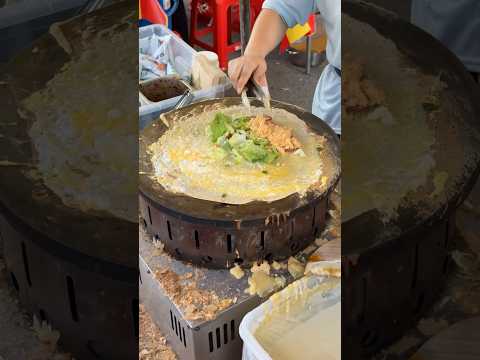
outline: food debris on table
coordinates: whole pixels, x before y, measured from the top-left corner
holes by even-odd
[[[155,272],[155,276],[165,292],[172,300],[179,305],[185,319],[190,321],[203,320],[207,321],[212,320],[223,310],[229,307],[234,301],[228,298],[224,299],[220,298],[214,291],[209,291],[198,288],[197,283],[198,279],[194,278],[193,273],[187,273],[183,275],[179,275],[166,267]]]
[[[273,261],[271,265],[271,267],[272,269],[277,271],[282,270],[287,268],[287,264],[275,261]]]
[[[139,315],[139,360],[177,360],[177,357],[169,345],[166,339],[152,320],[148,313],[145,309],[144,305],[140,304]]]
[[[245,273],[241,267],[237,264],[237,265],[230,269],[230,271],[231,275],[235,277],[238,280],[242,279],[244,277]]]
[[[303,276],[305,269],[305,265],[298,260],[294,257],[293,256],[288,259],[288,272],[291,274],[294,279],[298,279],[299,277]]]
[[[255,263],[251,268],[251,272],[254,273],[261,271],[267,274],[270,274],[270,264],[267,262],[269,261],[263,261],[263,262],[259,264]]]
[[[262,298],[268,296],[273,292],[280,289],[286,285],[286,279],[282,276],[272,276],[262,271],[259,271],[252,273],[248,280],[249,288],[245,291],[251,295],[257,295]]]

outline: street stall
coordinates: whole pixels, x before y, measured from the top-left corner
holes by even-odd
[[[273,100],[252,82],[248,93],[257,97],[225,97],[230,81],[209,89],[195,90],[195,62],[204,52],[197,52],[164,27],[156,25],[140,29],[140,56],[152,54],[152,34],[169,36],[171,49],[156,54],[176,53],[171,62],[161,67],[163,74],[151,74],[148,63],[140,68],[140,212],[140,302],[151,319],[141,323],[141,328],[148,329],[152,320],[179,359],[294,359],[301,347],[312,341],[317,343],[303,359],[317,359],[320,355],[340,359],[340,194],[340,151],[338,138],[326,124],[309,112],[290,104]],[[211,46],[190,37],[190,43],[217,52],[210,69],[217,72],[226,66],[224,51],[243,50],[247,41],[254,4],[241,1],[239,10],[238,41],[218,53],[218,42]],[[178,92],[156,103],[148,100],[143,86],[152,81],[171,81],[174,67],[179,84]],[[151,347],[140,349],[140,359],[150,359],[165,351],[163,344],[158,351],[146,329],[141,335]],[[332,324],[331,331],[324,331],[323,320]],[[225,31],[212,25],[210,33]],[[305,339],[302,343],[294,342],[296,335]]]

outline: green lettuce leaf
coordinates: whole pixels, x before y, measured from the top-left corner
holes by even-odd
[[[269,149],[266,157],[264,160],[264,162],[270,164],[277,160],[280,154],[276,150],[272,149]]]
[[[235,130],[242,130],[246,131],[249,130],[249,126],[248,125],[250,121],[250,118],[248,117],[240,117],[235,119],[234,118],[232,125],[233,126]]]
[[[277,159],[278,153],[274,150],[267,147],[267,146],[255,144],[254,140],[248,140],[237,148],[239,154],[245,159],[250,162],[258,162],[271,163]]]
[[[273,148],[268,140],[263,138],[254,138],[250,135],[248,124],[251,118],[247,117],[241,117],[233,119],[229,116],[220,112],[215,115],[208,129],[208,134],[212,142],[214,143],[227,154],[231,155],[225,158],[237,163],[242,161],[268,163],[273,163],[279,157],[279,153]]]
[[[214,120],[210,123],[210,127],[209,129],[211,141],[215,144],[219,138],[228,133],[233,133],[234,131],[232,124],[232,118],[220,112],[215,115]]]

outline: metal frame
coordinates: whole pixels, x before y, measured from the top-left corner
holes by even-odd
[[[455,211],[450,215],[432,225],[426,224],[402,235],[394,242],[390,242],[359,255],[342,256],[342,322],[343,356],[348,359],[352,358],[366,359],[401,336],[417,322],[423,314],[437,299],[448,274],[450,259],[449,252],[455,233]]]
[[[303,208],[295,213],[277,218],[278,222],[257,225],[244,225],[240,228],[218,226],[215,222],[203,221],[197,221],[179,216],[175,216],[165,211],[153,201],[141,193],[139,206],[141,215],[141,220],[148,233],[163,243],[167,252],[176,259],[190,261],[198,265],[216,268],[229,268],[236,263],[240,264],[264,260],[281,260],[285,259],[310,245],[325,227],[325,221],[328,204],[328,197],[324,197],[319,201]]]
[[[0,205],[0,236],[3,243],[3,251],[9,279],[19,296],[20,301],[27,311],[33,314],[39,319],[49,323],[61,333],[60,345],[78,359],[132,359],[138,356],[138,274],[136,270],[86,256],[70,248],[65,247],[30,228]]]
[[[249,296],[243,299],[219,315],[215,320],[192,323],[184,319],[182,314],[175,304],[163,291],[146,261],[141,256],[140,261],[140,298],[155,323],[166,337],[179,359],[186,360],[208,359],[213,360],[240,360],[242,356],[242,341],[239,335],[239,326],[244,315],[260,304],[262,300],[257,297]],[[230,273],[225,275],[231,277]],[[217,272],[222,270],[213,270]]]

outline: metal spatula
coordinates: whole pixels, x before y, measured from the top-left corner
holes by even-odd
[[[256,81],[251,78],[243,90],[241,94],[242,102],[246,107],[250,108],[250,103],[247,94],[252,93],[254,97],[261,101],[266,109],[269,110],[271,109],[270,102],[271,99],[269,91],[268,86],[260,86]]]

